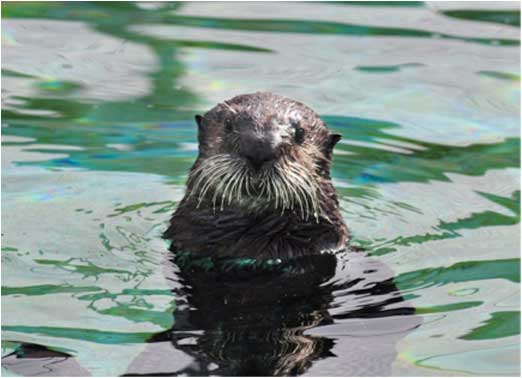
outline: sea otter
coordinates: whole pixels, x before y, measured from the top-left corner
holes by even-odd
[[[348,231],[340,213],[336,194],[330,175],[333,148],[342,136],[330,132],[326,125],[313,110],[299,102],[267,92],[240,95],[219,104],[202,116],[197,115],[199,154],[189,173],[186,193],[173,215],[163,237],[171,240],[171,251],[184,251],[200,256],[225,257],[241,257],[261,260],[301,257],[342,249],[348,241]]]

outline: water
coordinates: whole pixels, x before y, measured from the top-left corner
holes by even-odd
[[[238,374],[260,371],[272,374],[339,375],[520,375],[520,70],[520,19],[517,3],[336,3],[2,3],[2,363],[4,375]],[[159,236],[183,192],[183,186],[197,151],[194,115],[233,95],[266,89],[305,102],[321,114],[331,128],[345,137],[336,148],[333,173],[343,212],[356,244],[371,253],[338,255],[336,265],[325,261],[323,273],[306,281],[266,280],[254,288],[195,285],[170,262],[166,244]],[[263,306],[233,303],[254,293],[265,301]],[[306,298],[287,299],[308,289]]]

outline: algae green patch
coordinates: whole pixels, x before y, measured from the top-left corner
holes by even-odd
[[[49,337],[72,339],[82,340],[102,344],[111,344],[144,343],[152,333],[134,333],[114,332],[92,329],[57,327],[48,327],[26,326],[20,325],[14,326],[2,325],[2,331],[7,331],[39,335]]]
[[[19,78],[34,79],[38,78],[37,77],[32,75],[21,72],[16,71],[14,70],[1,68],[1,74],[2,76]]]
[[[471,302],[467,302],[455,303],[443,305],[427,307],[418,307],[414,310],[416,314],[427,314],[442,313],[452,311],[457,311],[477,307],[484,303],[481,301],[473,301]]]
[[[2,286],[1,291],[2,296],[9,295],[15,295],[36,296],[56,294],[69,293],[74,294],[78,293],[93,292],[104,290],[102,288],[94,286],[87,286],[57,285],[34,285],[36,286],[16,287]]]
[[[498,312],[494,312],[490,314],[491,318],[484,322],[484,324],[479,327],[475,328],[465,335],[460,337],[461,339],[468,340],[486,340],[512,336],[520,334],[521,315],[520,311],[500,311]]]
[[[451,283],[467,282],[492,279],[504,279],[516,283],[520,283],[520,259],[493,260],[473,261],[462,262],[454,264],[448,267],[430,268],[404,273],[395,277],[394,282],[401,290],[410,290],[416,288],[424,288],[434,286],[445,285]]]
[[[499,10],[491,9],[493,10],[479,9],[456,9],[452,10],[441,11],[441,13],[447,16],[460,19],[476,21],[496,23],[520,27],[520,11],[514,10]]]
[[[416,67],[421,67],[425,65],[418,63],[405,63],[403,64],[394,65],[380,66],[356,66],[354,69],[358,71],[370,73],[385,73],[396,72],[400,71],[405,68]]]
[[[138,308],[127,305],[121,305],[120,305],[100,310],[95,310],[99,313],[105,315],[122,317],[134,322],[150,322],[164,329],[168,329],[173,325],[174,321],[173,315],[174,307],[163,311],[156,311]]]
[[[493,71],[478,71],[478,74],[488,77],[504,80],[511,81],[520,81],[521,79],[520,74],[516,74],[503,72]]]
[[[64,270],[74,272],[81,274],[85,278],[93,276],[93,277],[97,277],[101,274],[121,274],[126,276],[130,279],[134,273],[130,271],[120,269],[110,268],[106,268],[98,266],[89,261],[88,261],[83,264],[73,264],[71,263],[77,259],[72,258],[64,261],[60,260],[42,259],[34,259],[34,262],[38,264],[52,266]]]
[[[171,211],[175,209],[176,203],[172,201],[161,201],[163,202],[144,203],[140,203],[129,205],[128,206],[115,208],[113,214],[108,215],[108,217],[113,217],[132,212],[138,211],[144,208],[146,208],[161,205],[165,205],[154,211],[154,213],[161,213]]]
[[[75,91],[79,90],[84,87],[81,84],[70,81],[56,80],[47,80],[37,83],[37,87],[42,90],[50,93],[59,94],[57,93],[64,94],[68,94]]]

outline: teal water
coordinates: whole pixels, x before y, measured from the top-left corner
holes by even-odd
[[[167,342],[147,343],[150,338],[177,326],[186,305],[172,290],[182,285],[169,261],[166,243],[159,237],[182,194],[187,173],[198,151],[193,116],[236,94],[267,90],[305,102],[318,112],[333,130],[344,135],[335,152],[333,174],[345,218],[357,245],[371,252],[371,263],[348,257],[331,282],[336,285],[321,316],[333,319],[330,324],[316,324],[305,332],[307,340],[321,341],[332,353],[311,358],[302,375],[520,375],[520,17],[517,2],[460,4],[409,2],[383,3],[18,3],[2,2],[2,335],[3,375],[62,375],[74,367],[85,374],[110,375],[190,372],[197,358],[185,349]],[[342,288],[346,278],[368,264],[378,264],[381,277],[391,278],[415,313],[369,318],[356,312],[374,299]],[[29,342],[73,357],[66,363],[40,364],[10,357]],[[210,331],[194,327],[189,333],[202,346],[201,334]],[[383,310],[396,308],[392,301]]]

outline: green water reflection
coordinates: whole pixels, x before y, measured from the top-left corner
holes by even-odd
[[[520,27],[520,11],[502,10],[472,10],[458,9],[456,10],[448,10],[442,12],[444,15],[461,19],[488,22],[511,25]]]
[[[520,334],[520,312],[512,311],[505,311],[501,312],[495,312],[491,313],[491,319],[487,320],[484,325],[474,329],[470,332],[462,337],[463,339],[470,340],[478,340],[495,339],[501,337],[505,337]]]

